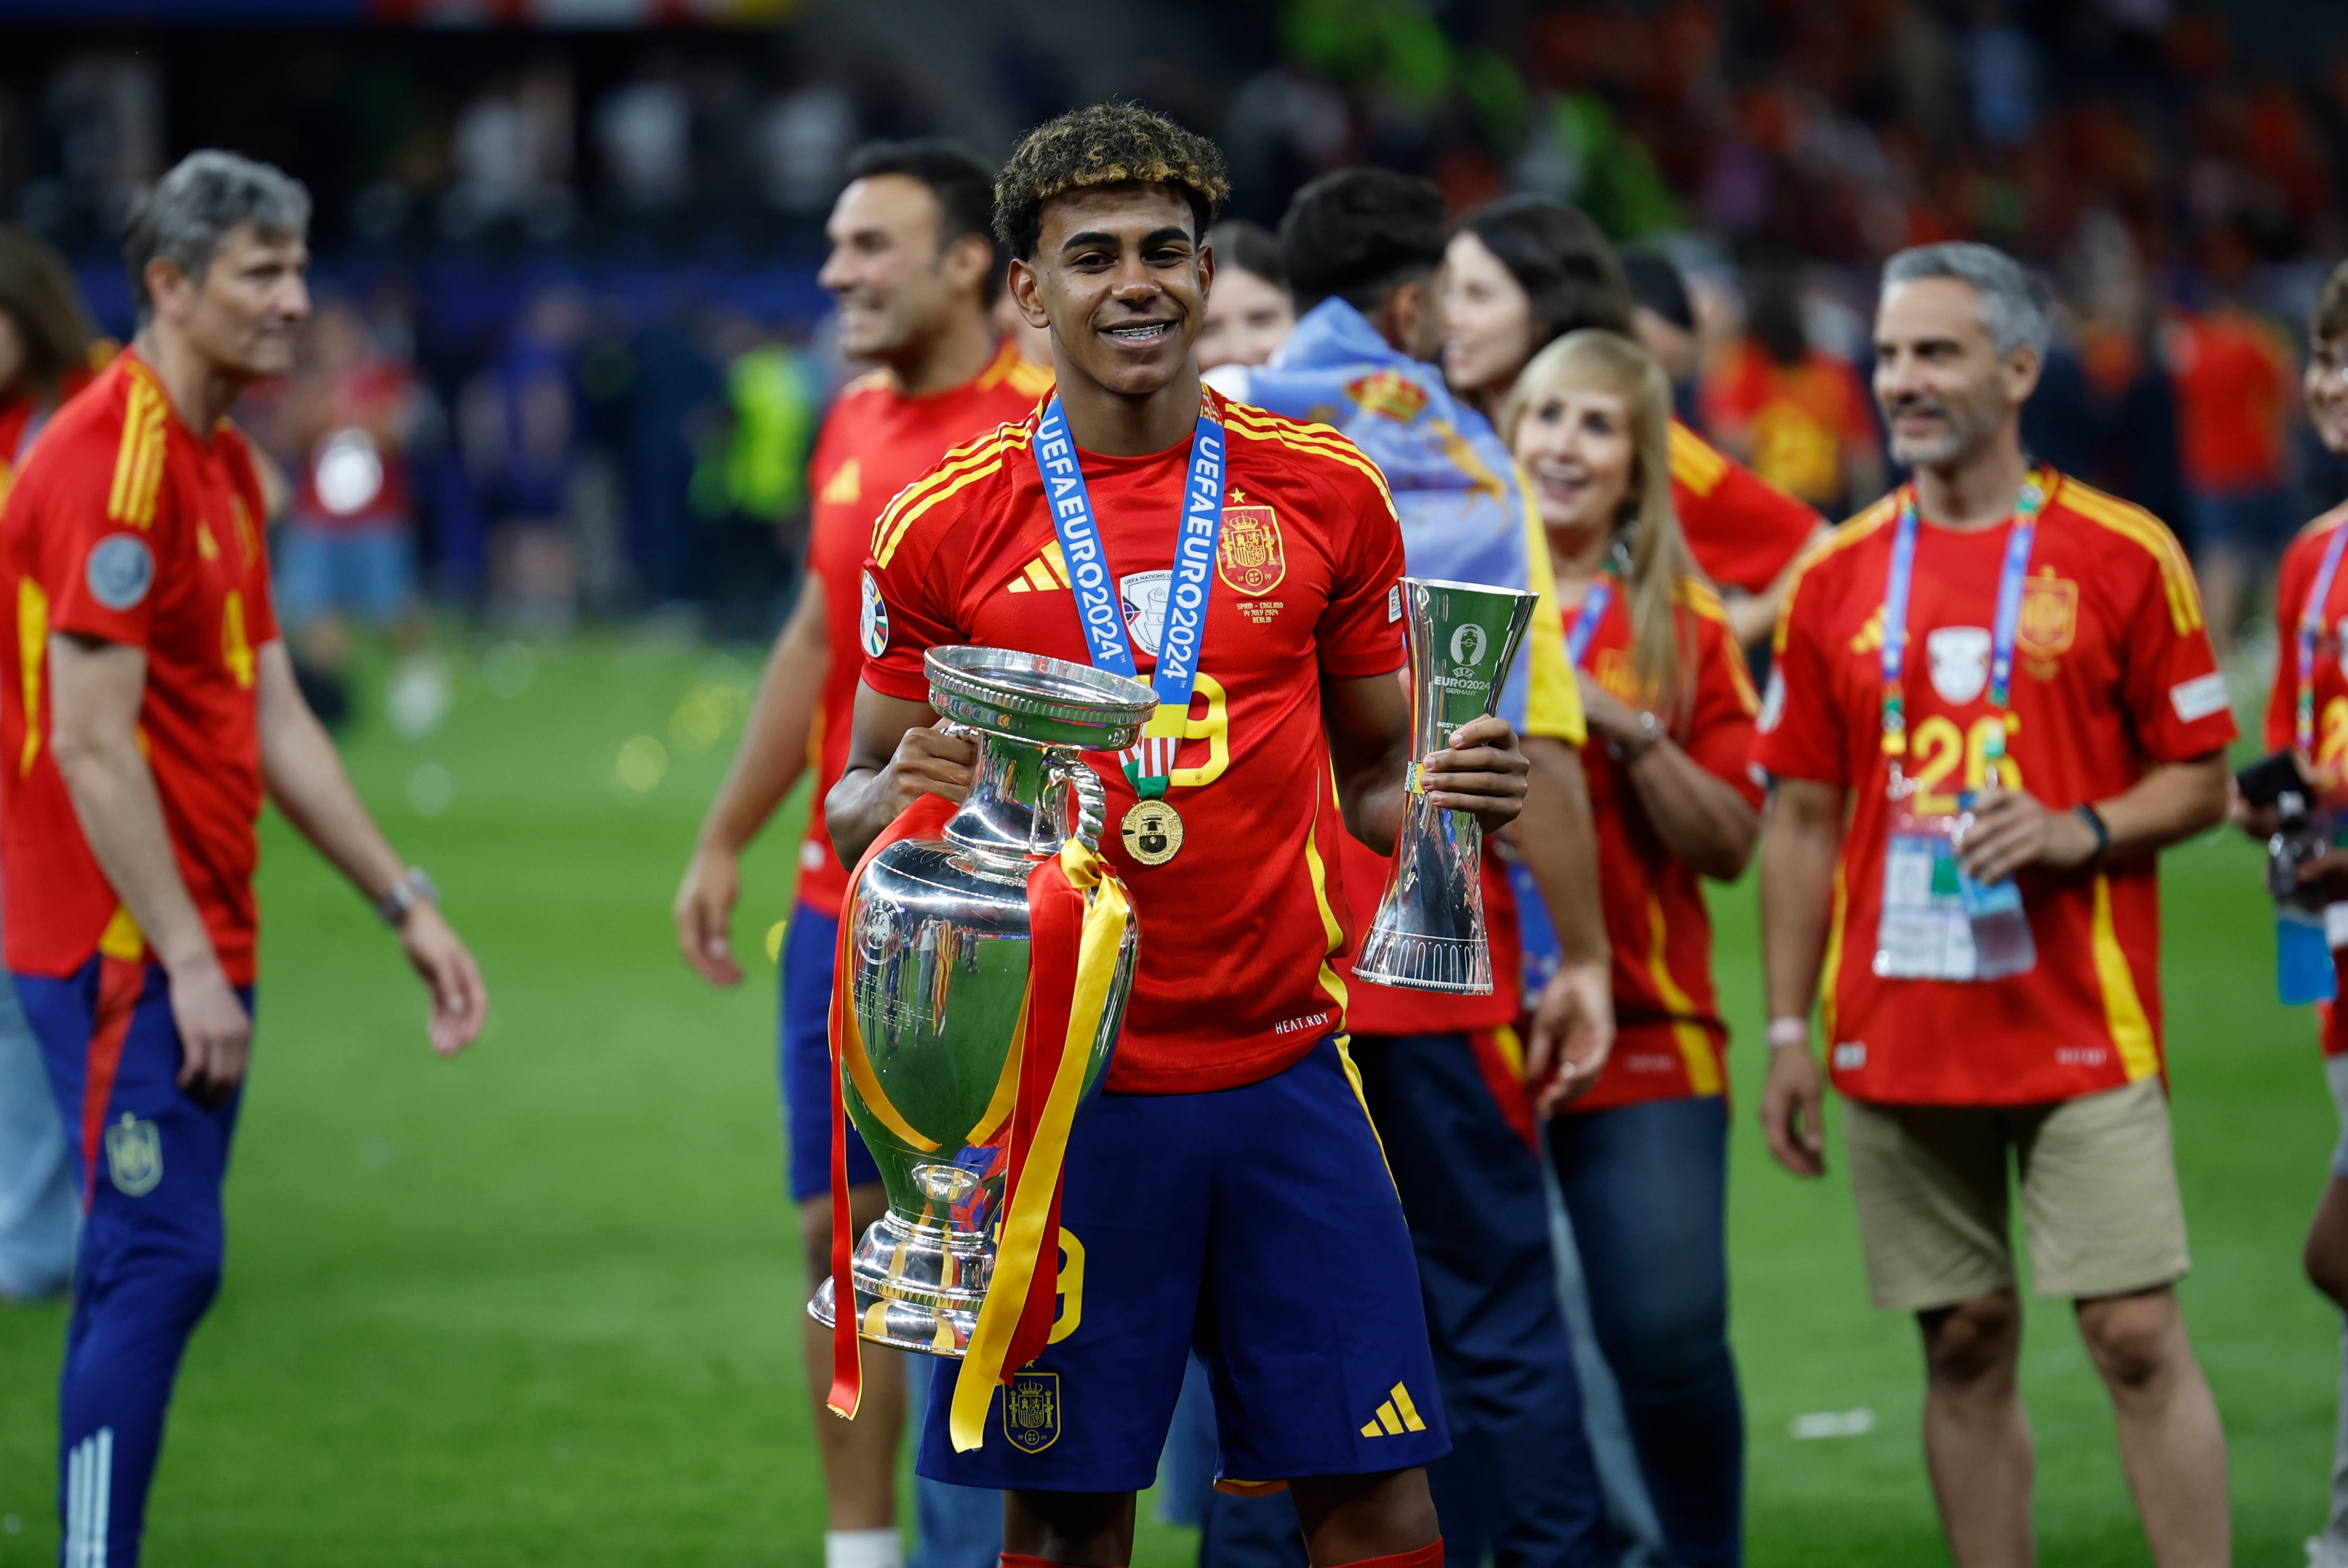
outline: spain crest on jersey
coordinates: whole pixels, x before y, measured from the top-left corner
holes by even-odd
[[[2024,652],[2045,658],[2068,651],[2075,636],[2079,589],[2075,582],[2049,574],[2025,579],[2018,631],[2018,640]]]
[[[1061,1433],[1062,1411],[1058,1374],[1047,1372],[1021,1372],[1014,1376],[1005,1392],[1004,1401],[1004,1428],[1008,1439],[1025,1453],[1037,1453],[1052,1446]]]
[[[1272,508],[1267,505],[1226,505],[1218,552],[1219,574],[1234,590],[1247,596],[1260,596],[1278,586],[1285,575],[1285,561],[1278,523]]]

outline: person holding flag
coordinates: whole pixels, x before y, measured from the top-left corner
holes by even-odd
[[[1026,319],[1050,331],[1058,391],[1036,417],[963,449],[901,494],[877,523],[864,583],[864,671],[848,768],[826,805],[840,858],[856,859],[922,796],[963,797],[975,748],[936,727],[922,659],[931,646],[974,642],[1141,673],[1159,694],[1153,738],[1173,742],[1107,768],[1107,857],[1130,888],[1143,941],[1128,1016],[1105,1086],[1066,1141],[1058,1328],[1032,1364],[962,1362],[935,1380],[921,1473],[1005,1490],[1005,1564],[1129,1563],[1135,1493],[1153,1481],[1189,1352],[1196,1345],[1215,1388],[1223,1485],[1288,1486],[1315,1563],[1435,1568],[1443,1549],[1424,1467],[1449,1449],[1407,1228],[1345,1048],[1350,917],[1337,840],[1392,843],[1411,775],[1401,635],[1403,542],[1383,475],[1350,441],[1202,389],[1191,351],[1215,272],[1202,239],[1228,182],[1213,144],[1138,106],[1107,103],[1059,117],[1025,139],[997,179],[996,230],[1013,253],[1009,288]],[[1437,808],[1472,811],[1493,831],[1519,815],[1529,765],[1506,719],[1467,724],[1419,764],[1415,783]],[[1003,1382],[1024,1412],[1014,1443]]]
[[[1617,1039],[1601,1078],[1548,1123],[1548,1139],[1587,1289],[1598,1345],[1618,1386],[1640,1471],[1671,1563],[1712,1565],[1741,1562],[1744,1417],[1727,1334],[1725,1026],[1715,995],[1704,878],[1732,882],[1743,873],[1758,837],[1761,794],[1746,766],[1758,704],[1719,595],[1694,564],[1672,509],[1670,384],[1644,348],[1612,332],[1584,328],[1552,342],[1529,363],[1503,410],[1503,427],[1541,513],[1592,741],[1582,753],[1596,821]],[[1528,917],[1524,942],[1529,982],[1556,967],[1554,939]]]
[[[1807,559],[1787,597],[1755,758],[1774,781],[1762,840],[1761,897],[1771,1057],[1760,1113],[1773,1156],[1799,1176],[1822,1174],[1824,1076],[1807,1044],[1817,1001],[1833,1081],[1848,1103],[1847,1141],[1870,1293],[1878,1307],[1914,1314],[1926,1352],[1925,1453],[1951,1553],[1961,1568],[2032,1561],[2032,1445],[2015,1377],[2023,1323],[2009,1238],[2009,1159],[2016,1163],[2035,1289],[2068,1301],[2115,1408],[2123,1466],[2157,1562],[2221,1565],[2230,1553],[2224,1435],[2173,1288],[2189,1266],[2161,1055],[2157,851],[2224,820],[2233,723],[2188,564],[2158,520],[2025,458],[2019,424],[2050,335],[2045,288],[2007,255],[1980,243],[1946,243],[1900,252],[1886,266],[1875,326],[1875,393],[1910,482],[1841,527]]]
[[[1487,420],[1454,397],[1436,363],[1443,332],[1433,284],[1449,235],[1442,196],[1431,180],[1360,168],[1325,175],[1297,192],[1281,226],[1284,264],[1306,315],[1268,366],[1209,371],[1210,384],[1279,414],[1333,425],[1371,458],[1394,487],[1408,569],[1414,576],[1534,590],[1543,600],[1500,700],[1532,767],[1524,812],[1512,834],[1526,873],[1516,894],[1497,841],[1487,841],[1484,886],[1496,985],[1487,998],[1353,985],[1348,1015],[1354,1055],[1414,1236],[1428,1322],[1457,1450],[1430,1472],[1454,1553],[1487,1545],[1501,1566],[1605,1561],[1605,1511],[1558,1285],[1520,1019],[1516,904],[1540,903],[1527,918],[1570,934],[1573,963],[1550,963],[1531,1010],[1551,1023],[1587,1017],[1598,1026],[1570,1039],[1561,1058],[1534,1065],[1545,1094],[1585,1090],[1603,1069],[1611,1010],[1595,841],[1579,750],[1584,729],[1542,542],[1517,466]],[[1303,1559],[1292,1519],[1247,1517],[1240,1500],[1217,1500],[1201,1550],[1207,1568]],[[1358,839],[1344,844],[1344,884],[1357,927],[1373,919],[1386,874],[1384,861]]]

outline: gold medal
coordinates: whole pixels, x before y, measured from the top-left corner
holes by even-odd
[[[1167,799],[1162,798],[1139,799],[1123,816],[1120,830],[1125,847],[1133,859],[1143,866],[1157,866],[1172,860],[1183,845],[1184,829],[1180,816]]]

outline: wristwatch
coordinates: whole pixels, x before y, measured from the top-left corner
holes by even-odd
[[[1625,763],[1635,762],[1661,740],[1666,738],[1666,731],[1662,722],[1653,711],[1641,709],[1635,715],[1637,731],[1635,739],[1628,743],[1616,742],[1615,750]]]
[[[401,879],[377,901],[376,907],[379,917],[387,927],[401,927],[418,903],[438,903],[438,891],[431,878],[419,867],[410,866]]]

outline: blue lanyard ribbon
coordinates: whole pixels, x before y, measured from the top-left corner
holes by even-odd
[[[1197,677],[1222,522],[1226,454],[1226,433],[1203,397],[1195,430],[1152,684],[1159,707],[1151,730],[1186,722]],[[1118,594],[1061,400],[1056,394],[1046,403],[1031,449],[1050,511],[1093,665],[1132,679],[1139,677]],[[1174,747],[1143,745],[1127,753],[1126,772],[1145,798],[1163,795]]]
[[[1566,643],[1570,665],[1578,669],[1582,665],[1596,632],[1611,604],[1613,591],[1611,580],[1602,575],[1591,581],[1567,634]]]
[[[1884,597],[1881,671],[1883,687],[1881,726],[1883,752],[1894,758],[1905,755],[1906,722],[1903,681],[1909,639],[1908,621],[1915,555],[1921,523],[1914,489],[1902,490]],[[2013,666],[2025,584],[2038,517],[2045,500],[2045,483],[2035,472],[2025,480],[2008,536],[1996,596],[1988,691],[1991,705],[2002,712],[2009,706]]]
[[[2302,755],[2312,762],[2315,753],[2314,675],[2318,646],[2323,629],[2332,588],[2348,540],[2348,522],[2335,527],[2328,542],[2298,622],[2294,719],[2295,743]]]

